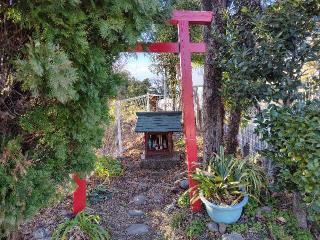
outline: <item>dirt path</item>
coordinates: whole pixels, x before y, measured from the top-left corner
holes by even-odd
[[[139,239],[143,240],[160,238],[167,229],[160,229],[166,225],[167,225],[166,219],[167,221],[166,207],[178,197],[172,192],[174,183],[177,178],[179,171],[178,169],[154,171],[148,170],[142,170],[133,162],[126,162],[127,169],[125,175],[113,181],[109,186],[114,195],[112,199],[96,206],[95,209],[104,216],[103,218],[114,239]],[[126,235],[126,229],[132,224],[146,224],[149,228],[149,233],[135,237]],[[142,216],[129,216],[129,210],[141,210],[145,214]]]
[[[114,178],[109,182],[102,183],[96,179],[90,181],[89,191],[99,187],[106,189],[111,192],[111,199],[107,199],[92,205],[88,205],[87,211],[93,214],[97,214],[101,216],[102,223],[109,231],[113,239],[118,240],[147,240],[166,239],[166,236],[172,236],[172,231],[168,211],[170,204],[174,202],[177,197],[183,190],[173,186],[175,181],[184,177],[184,165],[170,170],[161,170],[157,171],[140,169],[138,160],[128,158],[122,161],[125,171],[123,176]],[[70,216],[71,202],[71,197],[68,197],[56,206],[44,210],[34,218],[22,226],[20,231],[23,235],[23,239],[34,239],[37,232],[41,235],[44,231],[43,238],[37,239],[50,239],[49,237],[56,226]],[[127,231],[146,231],[146,233],[139,235],[131,235]],[[132,215],[142,215],[140,216],[130,216]]]

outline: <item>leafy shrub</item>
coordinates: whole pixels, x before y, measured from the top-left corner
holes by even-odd
[[[261,189],[266,188],[266,183],[264,173],[256,161],[256,157],[251,157],[239,159],[231,155],[224,155],[224,147],[220,147],[219,154],[215,154],[204,171],[198,167],[195,174],[193,174],[193,178],[199,183],[198,187],[207,199],[212,201],[217,204],[228,205],[233,205],[239,203],[246,194],[249,194],[253,196],[259,197]]]
[[[281,187],[293,192],[298,190],[302,194],[304,202],[310,206],[309,209],[318,214],[318,221],[320,210],[320,176],[319,172],[320,162],[320,101],[310,102],[305,104],[297,103],[292,107],[282,107],[271,105],[258,120],[258,131],[262,134],[263,140],[267,141],[272,147],[263,153],[275,162],[278,168],[278,185]],[[317,214],[311,214],[312,219]]]
[[[242,234],[248,232],[250,226],[248,225],[250,224],[244,223],[234,223],[236,224],[231,224],[227,226],[227,230],[230,232],[236,232]]]
[[[266,220],[266,228],[267,226],[269,232],[273,235],[275,239],[294,239],[309,240],[313,239],[312,234],[307,230],[306,230],[299,228],[297,221],[293,214],[289,211],[278,210],[274,210],[270,212],[263,212],[262,215]],[[277,220],[280,216],[281,217],[285,219],[285,224],[280,225],[277,221]]]
[[[273,210],[269,212],[262,212],[260,213],[262,217],[260,221],[257,221],[257,218],[252,217],[252,215],[248,215],[248,212],[244,212],[246,216],[250,217],[248,221],[228,225],[227,228],[228,232],[235,232],[240,233],[245,235],[249,232],[255,231],[254,232],[259,235],[259,239],[267,239],[271,238],[276,239],[291,239],[312,240],[313,238],[311,233],[307,230],[301,229],[298,225],[297,220],[289,210],[284,211],[273,208]],[[285,221],[281,225],[277,219],[281,216]]]
[[[99,225],[98,226],[100,217],[86,214],[88,213],[82,212],[75,216],[75,218],[67,220],[65,223],[59,225],[57,229],[54,232],[51,238],[53,240],[65,240],[69,239],[71,232],[73,238],[77,235],[81,235],[87,238],[87,239],[102,240],[109,240],[110,238],[109,233],[103,228]]]
[[[189,191],[185,191],[181,196],[179,196],[177,203],[179,207],[184,208],[189,207],[190,203]]]
[[[190,225],[186,228],[187,236],[191,238],[199,236],[204,232],[206,226],[204,221],[202,220],[195,220],[190,223]]]
[[[183,137],[180,138],[176,141],[175,146],[178,148],[184,148],[185,146],[185,141]]]
[[[95,205],[96,204],[112,198],[113,193],[109,190],[103,185],[102,185],[95,187],[88,195],[89,203],[93,205]]]
[[[20,223],[22,223],[25,217],[31,217],[38,203],[48,202],[48,201],[55,193],[54,188],[49,178],[50,176],[48,170],[41,168],[35,168],[32,164],[31,159],[25,157],[22,152],[21,143],[22,138],[18,138],[9,141],[4,148],[3,154],[0,157],[0,210],[0,240],[6,237],[9,233],[17,228]]]
[[[119,160],[109,157],[99,157],[98,160],[95,165],[95,171],[97,175],[101,177],[110,178],[115,176],[119,176],[123,174],[123,169],[121,164]]]
[[[171,227],[175,229],[179,228],[183,226],[187,220],[187,215],[185,211],[180,211],[182,212],[178,212],[173,215],[171,221]]]

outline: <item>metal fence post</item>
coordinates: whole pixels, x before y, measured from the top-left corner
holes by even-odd
[[[146,96],[147,98],[147,111],[150,112],[150,97],[148,92]]]
[[[116,103],[116,107],[117,108],[116,110],[117,130],[117,134],[118,150],[118,156],[121,157],[122,157],[123,149],[122,143],[121,128],[121,101],[117,101]]]

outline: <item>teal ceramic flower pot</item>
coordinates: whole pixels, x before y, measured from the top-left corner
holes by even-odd
[[[248,202],[248,197],[246,194],[243,199],[240,203],[232,206],[222,206],[216,205],[210,202],[201,194],[200,193],[200,198],[204,204],[206,208],[208,214],[213,221],[219,223],[223,223],[228,224],[235,223],[240,217],[242,213],[243,209],[243,208]]]

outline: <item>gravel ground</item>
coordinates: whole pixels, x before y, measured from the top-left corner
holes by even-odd
[[[185,167],[179,167],[169,170],[160,170],[154,171],[152,170],[140,169],[139,165],[139,161],[131,158],[127,158],[122,161],[125,171],[123,176],[114,178],[109,182],[101,182],[100,180],[92,178],[89,183],[89,191],[93,189],[97,186],[101,186],[112,192],[112,198],[92,205],[88,204],[87,211],[93,214],[97,214],[101,216],[101,224],[108,229],[113,239],[120,240],[146,240],[161,239],[172,235],[172,230],[170,226],[170,216],[166,213],[165,208],[177,199],[179,193],[183,191],[174,187],[174,182],[184,176]],[[66,219],[71,216],[72,198],[69,196],[58,204],[43,210],[32,219],[21,226],[20,231],[22,239],[34,239],[35,232],[44,229],[49,236],[57,225]],[[137,236],[126,235],[126,229],[132,224],[142,224],[146,224],[149,228],[148,233]],[[144,216],[129,216],[128,210],[141,210],[145,213]],[[137,204],[132,200],[139,195],[144,195],[146,199],[144,204]],[[176,239],[182,239],[177,237]]]

